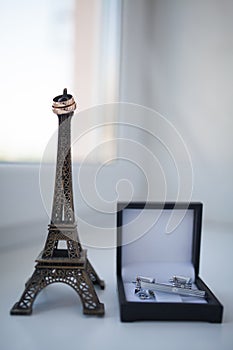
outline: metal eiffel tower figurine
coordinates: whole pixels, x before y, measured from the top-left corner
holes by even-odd
[[[70,139],[71,135],[71,121],[76,105],[72,95],[68,94],[65,88],[63,94],[54,98],[53,103],[53,112],[57,114],[59,121],[58,145],[57,156],[56,175],[51,222],[49,227],[47,239],[43,250],[36,261],[35,271],[25,285],[25,289],[19,301],[15,304],[11,310],[11,315],[31,315],[34,301],[39,292],[49,284],[57,282],[62,282],[71,286],[79,295],[82,302],[84,314],[99,315],[104,315],[104,304],[100,303],[94,288],[93,284],[97,284],[104,290],[104,281],[100,280],[97,274],[87,258],[86,253],[82,248],[78,235],[74,212],[72,181],[71,150],[70,151],[71,143]],[[66,249],[59,249],[59,241],[65,241],[66,245]]]

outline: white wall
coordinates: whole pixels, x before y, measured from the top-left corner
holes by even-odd
[[[144,179],[139,169],[132,164],[127,164],[123,161],[121,161],[100,168],[100,164],[85,164],[81,167],[77,165],[73,165],[73,179],[74,197],[76,217],[80,237],[83,245],[101,248],[115,247],[116,241],[115,233],[116,223],[116,219],[115,212],[117,199],[124,201],[130,199],[137,201],[141,199],[143,195],[141,185]],[[36,240],[41,242],[41,248],[47,233],[47,226],[50,222],[55,176],[55,166],[41,163],[43,165],[35,164],[0,164],[0,173],[0,248],[5,248],[11,245],[15,246]],[[131,182],[134,188],[133,193],[127,181]],[[125,178],[129,179],[126,181],[121,180]],[[30,237],[27,236],[30,230]]]
[[[172,123],[182,136],[188,148],[191,157],[194,177],[192,199],[203,201],[205,205],[205,216],[208,221],[232,223],[232,205],[231,201],[233,192],[233,163],[232,158],[233,140],[232,136],[233,124],[233,107],[232,92],[233,70],[233,0],[146,0],[125,0],[123,8],[123,35],[121,77],[121,100],[132,102],[150,107],[158,111]],[[178,178],[175,168],[164,165],[167,178],[168,190],[167,199],[173,199],[177,194],[177,182],[172,180]],[[161,160],[162,148],[156,149],[155,139],[149,139],[144,142]],[[160,186],[155,174],[153,185],[153,196],[156,200],[159,195],[157,190]],[[181,171],[185,171],[186,164],[181,157],[177,162]],[[155,129],[156,125],[152,122],[151,129]],[[145,126],[150,127],[145,119]],[[161,161],[164,163],[164,153]],[[187,195],[183,194],[184,200]]]
[[[0,224],[1,228],[10,225],[16,226],[26,222],[33,223],[34,221],[38,221],[46,216],[42,201],[41,201],[39,181],[39,165],[35,164],[26,164],[22,165],[10,164],[1,164],[0,168],[1,208]]]

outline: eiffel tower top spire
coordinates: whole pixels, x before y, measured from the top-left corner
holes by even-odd
[[[76,104],[72,95],[68,94],[65,87],[63,94],[54,98],[52,108],[54,113],[57,114],[59,120],[58,139],[57,157],[56,174],[51,221],[51,225],[74,224],[75,220],[73,198],[72,177],[71,154],[71,119],[76,108]]]

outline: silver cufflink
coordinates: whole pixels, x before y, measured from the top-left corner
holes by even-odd
[[[139,297],[142,300],[155,299],[155,295],[153,291],[151,290],[145,289],[142,289],[138,290],[136,293],[135,291],[135,295]]]
[[[151,299],[155,299],[155,295],[154,292],[149,289],[142,289],[141,286],[141,282],[154,283],[155,281],[155,279],[153,278],[141,276],[137,276],[136,278],[135,285],[135,295],[139,297],[142,300]]]
[[[176,275],[172,277],[169,281],[174,287],[176,287],[190,289],[192,288],[192,278],[190,277],[178,276]]]

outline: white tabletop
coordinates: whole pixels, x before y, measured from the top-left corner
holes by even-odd
[[[5,237],[0,248],[1,287],[0,291],[1,301],[0,320],[1,324],[1,349],[6,350],[31,349],[54,349],[58,350],[66,348],[115,350],[124,349],[148,349],[148,346],[158,349],[195,349],[228,350],[233,349],[233,267],[233,233],[222,227],[204,230],[202,238],[201,265],[200,275],[224,305],[224,315],[222,324],[216,324],[197,322],[140,322],[120,323],[116,278],[115,249],[98,249],[88,248],[88,257],[98,273],[106,282],[106,290],[96,289],[100,299],[105,305],[106,313],[104,317],[88,316],[83,315],[80,299],[71,287],[61,284],[50,285],[39,294],[34,305],[32,316],[10,316],[9,311],[22,294],[25,282],[32,273],[34,268],[34,261],[44,244],[41,234],[35,239],[36,235],[30,236],[30,229],[41,231],[40,225],[25,225],[29,240],[15,244],[10,236],[14,230],[16,236],[21,231],[16,229],[9,231],[9,243],[7,239],[8,229],[1,233],[1,237]]]

